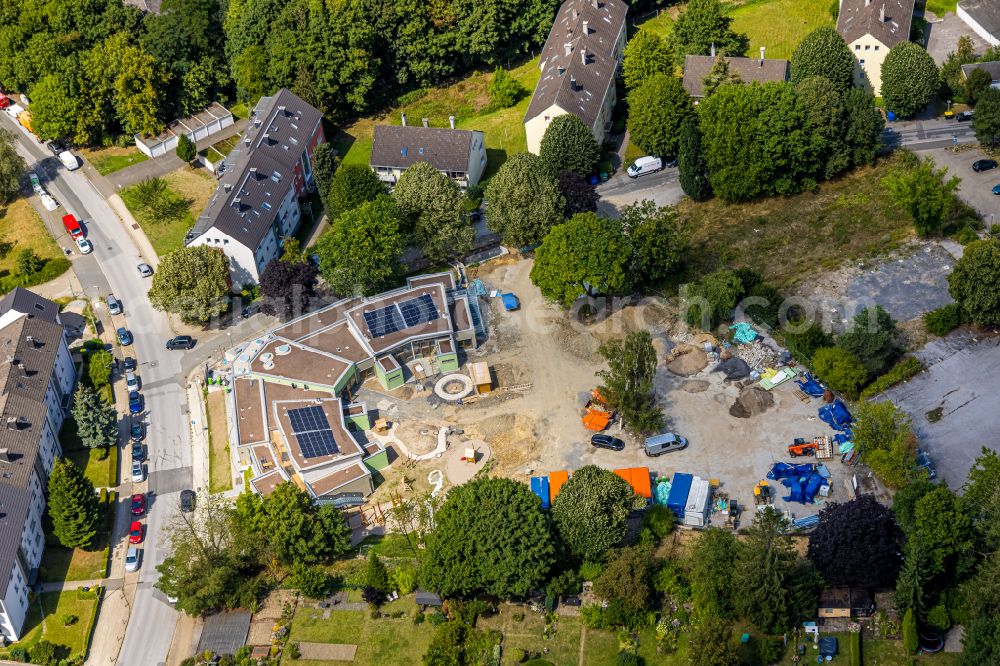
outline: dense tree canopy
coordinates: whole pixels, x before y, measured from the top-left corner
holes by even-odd
[[[745,34],[733,32],[731,25],[733,20],[724,10],[719,0],[691,0],[680,14],[673,27],[672,38],[676,63],[682,63],[686,55],[708,55],[714,46],[716,52],[729,56],[745,56],[749,45],[749,40]]]
[[[319,271],[314,263],[303,257],[298,257],[291,260],[276,258],[268,263],[260,279],[261,294],[264,299],[261,304],[261,311],[268,315],[286,318],[301,315],[308,311],[308,306],[315,295]]]
[[[829,586],[859,586],[869,588],[892,586],[901,565],[900,550],[901,532],[895,522],[891,510],[881,504],[871,495],[862,495],[850,502],[826,504],[821,510],[819,524],[809,537],[808,555]]]
[[[712,191],[705,160],[703,155],[701,131],[696,118],[687,118],[681,125],[678,137],[678,159],[679,181],[684,193],[695,201],[704,201],[712,197]]]
[[[464,211],[464,196],[456,183],[426,162],[419,162],[406,169],[399,179],[393,192],[393,196],[399,207],[401,213],[413,229],[425,257],[432,261],[437,262],[464,255],[472,248],[476,232]]]
[[[847,121],[846,109],[841,92],[829,79],[819,76],[813,76],[799,81],[795,88],[796,103],[804,118],[816,150],[814,172],[814,177],[818,179],[830,179],[847,169],[850,165],[851,154],[846,145]]]
[[[486,214],[488,227],[493,231],[502,235],[504,244],[515,247],[524,247],[541,241],[552,227],[563,220],[562,215],[565,203],[554,178],[547,171],[540,157],[529,153],[515,153],[503,164],[487,186],[484,196],[488,202]]]
[[[493,596],[525,595],[542,584],[555,561],[555,551],[546,514],[542,512],[538,498],[522,483],[502,478],[481,478],[454,488],[435,515],[436,529],[428,536],[422,573],[426,586],[448,595],[466,595],[480,591]]]
[[[150,303],[157,309],[180,315],[184,321],[192,323],[205,323],[227,311],[229,307],[230,275],[229,260],[220,249],[204,246],[191,245],[174,251],[162,257],[149,292]]]
[[[20,179],[26,170],[26,165],[24,160],[16,150],[14,142],[14,136],[4,128],[0,128],[0,203],[6,203],[15,197],[19,190]]]
[[[648,77],[644,83],[629,94],[629,111],[627,124],[632,141],[649,155],[672,156],[677,155],[679,130],[683,122],[695,114],[691,98],[684,89],[681,80],[676,76],[660,73]]]
[[[655,567],[651,548],[636,546],[609,551],[608,556],[608,565],[594,582],[594,593],[600,598],[614,605],[618,605],[626,613],[638,613],[650,607],[653,595],[652,579]]]
[[[978,140],[983,144],[992,147],[1000,146],[1000,90],[991,88],[981,95],[976,107],[972,123]]]
[[[963,255],[956,263],[952,272],[948,277],[949,293],[962,308],[964,319],[982,325],[1000,325],[1000,241],[993,238],[985,240],[975,241],[965,246]]]
[[[893,112],[899,117],[909,117],[924,109],[931,102],[939,87],[939,72],[932,58],[923,47],[908,41],[902,41],[891,48],[881,67],[881,93],[887,110]]]
[[[689,238],[688,228],[674,206],[656,206],[651,200],[646,199],[628,206],[621,211],[621,229],[631,244],[631,256],[630,265],[631,279],[634,283],[652,287],[669,276],[678,266],[687,247]]]
[[[344,296],[355,294],[375,294],[391,286],[401,272],[399,260],[403,250],[403,239],[400,229],[400,216],[397,206],[390,197],[384,195],[373,201],[369,201],[341,215],[333,221],[331,228],[320,237],[316,247],[321,273],[336,293]]]
[[[283,564],[310,564],[327,561],[346,552],[350,546],[350,530],[339,511],[331,505],[317,506],[307,493],[291,482],[286,482],[278,485],[272,493],[264,500],[261,518],[262,534],[267,537],[271,553]]]
[[[873,403],[862,401],[854,407],[855,422],[852,427],[853,438],[860,451],[862,461],[872,469],[886,485],[895,488],[903,488],[913,477],[913,470],[915,463],[915,437],[912,431],[910,419],[904,412],[889,401]]]
[[[844,40],[833,26],[821,26],[805,36],[795,49],[790,61],[791,79],[793,85],[814,76],[821,76],[830,81],[839,92],[845,92],[853,86],[855,63],[854,57]]]
[[[735,610],[732,586],[733,582],[732,575],[720,576],[719,571],[730,571],[739,553],[739,544],[733,533],[722,529],[713,527],[704,531],[696,543],[691,554],[690,578],[692,597],[697,614],[701,618],[733,618]]]
[[[657,74],[672,74],[674,70],[673,54],[669,43],[662,36],[650,30],[639,30],[629,39],[623,54],[622,65],[622,77],[627,90],[632,91],[638,88],[648,79]]]
[[[374,200],[387,193],[385,186],[370,167],[363,164],[340,165],[331,175],[326,193],[320,192],[330,220],[334,221],[342,214],[356,208],[362,204]],[[332,159],[325,150],[320,162],[323,167],[323,174],[317,173],[317,183],[321,188],[328,177],[327,172]]]
[[[573,555],[581,559],[593,561],[601,559],[607,550],[621,542],[625,535],[627,519],[635,501],[635,495],[630,485],[610,470],[587,464],[575,472],[562,487],[553,504],[552,514],[558,534],[564,544]]]
[[[564,212],[565,217],[569,218],[576,214],[596,211],[599,197],[594,186],[590,184],[587,177],[575,172],[563,170],[556,175],[557,186],[565,201]]]
[[[585,176],[593,173],[600,159],[600,148],[594,138],[592,131],[576,115],[567,113],[556,117],[548,125],[540,143],[539,156],[548,173],[554,176],[565,169]]]
[[[850,328],[837,338],[838,346],[854,354],[872,377],[884,372],[900,351],[896,342],[897,329],[894,321],[881,305],[862,309],[855,317]]]
[[[57,457],[48,480],[48,513],[53,525],[53,532],[60,544],[67,548],[89,548],[96,534],[101,515],[100,508],[93,484],[83,474],[82,470],[69,460]]]

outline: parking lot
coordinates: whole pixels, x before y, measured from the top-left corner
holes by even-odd
[[[949,175],[956,175],[962,179],[958,194],[961,199],[977,210],[988,228],[995,223],[1000,223],[1000,197],[992,193],[993,186],[1000,184],[1000,168],[978,173],[972,170],[972,163],[987,156],[977,147],[969,146],[956,152],[948,148],[940,148],[922,152],[921,157],[932,157],[938,166],[948,166]]]

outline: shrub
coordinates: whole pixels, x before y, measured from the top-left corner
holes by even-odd
[[[599,562],[593,562],[585,561],[580,567],[579,572],[580,578],[585,581],[593,581],[601,574],[604,568],[603,564]]]
[[[951,626],[951,621],[947,607],[944,603],[939,603],[928,611],[926,619],[927,624],[941,631],[947,631]]]
[[[950,332],[961,324],[961,307],[956,303],[951,303],[925,313],[923,317],[924,326],[927,333],[937,336],[945,336]]]
[[[185,135],[181,135],[179,139],[175,150],[177,157],[186,163],[191,163],[197,157],[197,149],[195,144]]]
[[[905,652],[908,656],[916,653],[918,646],[917,624],[916,617],[912,608],[909,608],[904,615],[902,623],[902,639]]]
[[[488,86],[488,92],[492,105],[498,108],[508,108],[515,105],[523,98],[527,91],[523,85],[516,79],[510,76],[509,72],[498,66],[495,70],[494,75]]]
[[[514,648],[511,652],[511,657],[515,663],[521,663],[527,660],[527,654],[525,650],[521,648]]]
[[[9,651],[9,659],[16,662],[23,663],[27,662],[28,658],[27,650],[23,647],[17,646],[19,647],[12,647]]]
[[[757,643],[756,648],[756,652],[760,664],[773,664],[780,661],[784,652],[784,646],[781,640],[770,636],[762,636]]]
[[[784,336],[785,346],[794,357],[803,364],[810,365],[814,354],[819,349],[833,346],[833,338],[823,330],[819,324],[813,324],[801,332],[787,332]]]
[[[293,586],[298,589],[307,597],[315,599],[321,598],[325,596],[330,586],[330,578],[325,569],[316,565],[308,566],[310,565],[297,564],[293,569],[290,581]]]
[[[617,654],[616,661],[616,666],[640,666],[640,659],[634,652],[626,651],[621,651]]]
[[[113,356],[107,351],[102,349],[95,352],[88,357],[88,376],[92,385],[98,389],[109,384],[111,379]]]
[[[416,586],[416,573],[412,568],[406,567],[398,567],[390,574],[391,585],[398,591],[400,595],[406,595],[412,593]]]
[[[19,252],[16,258],[16,263],[17,271],[20,275],[28,277],[32,276],[40,272],[44,264],[42,260],[32,248],[25,248]]]
[[[287,647],[288,655],[291,659],[296,660],[300,658],[301,654],[299,645],[296,641],[291,643],[289,643]]]
[[[448,621],[448,617],[440,612],[436,611],[428,615],[428,620],[431,624],[436,626],[444,623]]]
[[[812,361],[812,370],[834,390],[842,392],[850,398],[857,396],[868,375],[867,371],[854,354],[839,347],[826,347],[815,352]]]
[[[65,613],[59,616],[60,621],[66,626],[71,626],[77,623],[79,619],[77,615],[69,613]]]
[[[671,533],[676,523],[674,513],[662,505],[657,504],[649,508],[643,517],[643,523],[644,527],[648,528],[657,539],[662,539]]]
[[[413,624],[418,625],[422,624],[425,620],[425,613],[418,609],[415,609],[413,617]]]
[[[42,666],[50,666],[55,664],[57,647],[56,645],[46,640],[41,640],[31,647],[29,655],[32,663]]]
[[[888,371],[879,377],[861,392],[860,398],[865,399],[873,397],[895,385],[909,379],[923,371],[925,367],[919,360],[913,357],[907,356],[902,359],[898,362]]]

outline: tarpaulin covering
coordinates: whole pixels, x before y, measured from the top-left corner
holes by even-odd
[[[542,508],[546,510],[550,508],[550,494],[549,481],[548,477],[539,476],[537,477],[532,477],[530,481],[530,487],[532,492],[538,496],[541,501]]]
[[[809,373],[807,372],[804,379],[796,381],[796,383],[803,392],[812,397],[822,397],[824,393],[824,389],[820,383]]]
[[[743,379],[750,375],[750,368],[746,361],[738,357],[733,357],[722,361],[713,368],[713,372],[723,372],[727,379],[734,380]]]
[[[779,480],[787,478],[798,477],[810,474],[813,470],[813,464],[790,464],[779,462],[774,464],[771,470],[767,473],[766,478],[773,480]]]
[[[820,656],[824,657],[829,656],[834,657],[838,655],[838,639],[835,637],[825,637],[819,639],[818,644]]]
[[[831,426],[834,430],[843,431],[847,430],[849,425],[854,419],[841,400],[837,399],[832,403],[823,406],[819,408],[818,413],[819,418]]]
[[[758,335],[754,328],[748,322],[739,322],[728,328],[734,331],[733,337],[736,342],[742,344],[747,344],[754,341]]]
[[[507,311],[519,310],[520,305],[519,300],[515,294],[511,293],[504,293],[501,297],[504,306]]]
[[[671,489],[671,483],[668,481],[661,481],[656,484],[655,491],[655,503],[666,506]]]
[[[784,478],[781,482],[785,487],[789,489],[789,495],[781,499],[787,502],[794,502],[806,504],[813,502],[815,497],[824,481],[822,476],[816,472],[811,472],[807,475],[789,478]]]

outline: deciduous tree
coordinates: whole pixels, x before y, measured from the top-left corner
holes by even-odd
[[[708,617],[692,631],[689,646],[690,661],[695,666],[735,666],[741,663],[733,638],[733,632],[731,624],[726,621],[712,617]]]
[[[647,199],[626,207],[621,213],[621,230],[631,243],[631,260],[630,264],[632,279],[635,283],[650,286],[655,285],[672,273],[676,269],[689,243],[689,232],[686,224],[673,206],[657,206],[651,201]]]
[[[567,219],[579,213],[596,212],[597,204],[599,197],[593,185],[590,184],[587,177],[571,171],[562,170],[557,174],[556,179],[558,188],[565,201],[564,214]]]
[[[422,572],[424,584],[447,595],[467,595],[480,592],[495,596],[524,595],[542,584],[555,561],[555,551],[546,514],[542,512],[538,499],[524,484],[509,479],[488,477],[474,480],[451,490],[435,517],[436,527],[427,537]]]
[[[959,187],[961,179],[955,175],[949,179],[947,166],[937,170],[933,158],[928,157],[914,164],[909,164],[896,169],[881,181],[892,194],[897,203],[907,211],[913,220],[917,233],[923,237],[939,233],[946,214],[953,205],[954,193]]]
[[[499,108],[508,108],[518,103],[527,93],[524,86],[508,72],[498,65],[494,70],[494,74],[488,86],[488,92],[491,102]]]
[[[638,30],[628,42],[624,51],[622,62],[622,76],[626,89],[630,91],[637,89],[648,79],[657,74],[672,74],[675,68],[673,54],[668,41],[658,34],[649,30]]]
[[[594,138],[592,131],[576,115],[568,113],[556,117],[549,123],[540,142],[539,157],[546,171],[553,176],[564,170],[575,172],[585,176],[593,173],[600,159],[600,148]]]
[[[890,509],[882,505],[871,495],[863,495],[849,502],[827,504],[821,509],[819,526],[810,535],[807,553],[829,586],[859,586],[869,588],[892,586],[902,563],[899,554],[902,534],[895,522]]]
[[[656,354],[649,331],[633,331],[621,339],[613,339],[601,345],[598,351],[608,364],[608,368],[597,373],[602,380],[601,395],[614,407],[618,409],[625,425],[639,434],[646,434],[658,430],[662,425],[662,412],[656,403],[652,382],[656,366]]]
[[[694,116],[695,112],[691,99],[678,77],[663,73],[650,76],[642,85],[631,92],[629,96],[629,110],[627,123],[631,140],[649,155],[672,156],[677,154],[679,145],[678,136],[681,125],[685,120]]]
[[[709,528],[703,532],[692,550],[689,558],[692,599],[698,617],[705,621],[710,618],[731,619],[735,610],[731,576],[720,576],[719,571],[732,569],[733,563],[738,556],[739,544],[732,533],[719,528]]]
[[[174,251],[162,257],[149,292],[149,301],[156,309],[180,315],[183,320],[190,323],[205,323],[229,310],[230,272],[229,260],[220,249],[203,246],[191,245]]]
[[[568,308],[582,295],[610,295],[623,293],[631,284],[627,272],[630,255],[629,242],[622,236],[620,225],[612,220],[598,217],[595,213],[582,213],[552,228],[536,251],[535,263],[531,271],[531,280],[547,299],[555,301]]]
[[[990,88],[992,81],[992,76],[985,69],[979,68],[975,68],[968,76],[965,85],[965,97],[968,104],[975,105],[978,100],[983,93]]]
[[[110,383],[111,376],[114,359],[110,352],[104,349],[100,349],[89,354],[87,360],[88,372],[88,376],[94,388],[100,388]]]
[[[838,91],[845,93],[852,88],[855,69],[854,57],[844,40],[833,26],[822,26],[807,34],[795,49],[790,60],[791,80],[794,85],[812,76],[821,76],[830,81]]]
[[[561,222],[565,202],[553,177],[549,175],[540,157],[529,153],[515,153],[503,164],[487,186],[485,195],[488,205],[486,216],[489,229],[502,235],[504,244],[514,247],[524,247],[540,242],[553,226]]]
[[[813,355],[811,361],[812,370],[833,390],[839,391],[852,398],[857,396],[868,377],[868,371],[858,358],[851,352],[841,347],[828,347],[817,350]]]
[[[31,110],[31,122],[34,133],[42,140],[60,139],[73,136],[76,126],[79,103],[78,91],[70,75],[63,73],[53,73],[45,76],[30,88]]]
[[[971,516],[975,528],[981,540],[991,549],[1000,548],[1000,455],[983,445],[979,455],[974,462],[963,488],[962,498],[966,513]]]
[[[48,513],[52,521],[54,535],[65,548],[90,548],[97,531],[97,527],[100,520],[100,508],[93,484],[83,474],[82,470],[73,463],[63,458],[57,458],[54,464],[48,480]]]
[[[913,535],[920,543],[926,555],[927,573],[932,576],[947,574],[950,581],[956,579],[956,569],[961,569],[964,574],[969,568],[969,559],[973,543],[971,537],[971,522],[968,515],[963,511],[959,498],[947,486],[939,485],[918,500],[915,506],[915,530]]]
[[[678,159],[679,181],[685,194],[695,201],[704,201],[712,197],[712,191],[705,160],[702,152],[701,139],[701,133],[696,116],[683,120],[678,137]]]
[[[620,543],[625,536],[627,519],[635,503],[635,495],[629,484],[609,470],[591,464],[578,469],[562,487],[553,504],[552,514],[558,534],[569,551],[579,559],[594,561],[601,559],[610,548]]]
[[[1000,617],[994,615],[977,617],[965,628],[962,638],[962,651],[959,663],[963,666],[980,666],[980,665],[1000,662]]]
[[[995,147],[1000,145],[1000,89],[991,88],[982,93],[976,107],[972,123],[978,141],[986,146]]]
[[[1000,324],[1000,240],[992,238],[985,240],[975,241],[965,246],[963,256],[957,261],[951,274],[948,275],[949,293],[962,308],[964,319],[984,326]]]
[[[853,438],[860,451],[862,461],[870,467],[886,485],[895,488],[901,488],[911,481],[914,474],[916,440],[912,431],[909,417],[901,410],[889,401],[874,403],[861,401],[854,408],[855,422],[852,426]]]
[[[896,342],[897,328],[889,313],[879,305],[862,309],[854,318],[851,327],[837,338],[837,345],[853,354],[864,366],[871,378],[885,371],[900,352]]]
[[[399,262],[403,249],[403,244],[397,205],[387,196],[382,196],[375,200],[366,202],[339,216],[319,240],[315,252],[319,256],[321,273],[336,293],[345,296],[359,293],[368,295],[378,293],[393,284],[402,271]]]
[[[264,298],[259,309],[266,314],[283,318],[297,316],[306,312],[311,301],[315,296],[319,270],[312,262],[304,258],[300,258],[296,261],[288,261],[283,257],[269,262],[261,276],[260,282],[261,294]]]
[[[426,162],[420,162],[407,168],[400,177],[393,192],[393,196],[402,214],[413,228],[425,256],[432,261],[439,262],[466,254],[473,246],[476,231],[464,213],[464,198],[459,187],[453,181]]]
[[[724,10],[719,0],[691,0],[680,14],[673,27],[672,39],[674,46],[675,63],[682,63],[686,55],[708,55],[714,46],[716,52],[729,56],[745,56],[749,45],[749,40],[745,34],[733,32],[731,25],[733,20]]]
[[[619,607],[625,614],[635,614],[650,608],[653,592],[652,579],[655,567],[652,551],[649,547],[635,546],[608,551],[608,564],[594,583],[594,593],[600,598]]]
[[[819,76],[814,76],[799,81],[795,88],[796,103],[804,119],[813,143],[813,177],[817,179],[830,179],[847,169],[850,165],[851,154],[846,145],[847,123],[846,110],[841,93],[829,79]]]
[[[75,392],[72,411],[78,434],[83,445],[89,448],[106,448],[116,443],[118,432],[118,416],[114,405],[105,403],[90,387],[80,384]]]
[[[26,169],[26,164],[15,148],[15,137],[4,128],[0,128],[0,203],[6,203],[12,200],[18,193],[20,180]]]
[[[373,201],[386,193],[385,187],[371,168],[362,164],[340,165],[333,174],[324,203],[331,223],[344,213],[350,211],[367,202]],[[328,153],[320,162],[323,173],[318,175],[319,179],[317,182],[320,187],[327,178],[326,172],[333,157]]]
[[[328,505],[319,508],[306,493],[290,482],[278,485],[272,493],[264,500],[262,522],[264,531],[261,536],[267,538],[271,551],[280,562],[287,565],[321,563],[343,554],[350,548],[350,530],[338,509]]]
[[[881,66],[881,93],[887,110],[893,112],[899,117],[909,117],[924,109],[932,100],[939,87],[939,74],[938,69],[931,56],[920,46],[910,41],[902,41],[892,47]]]

